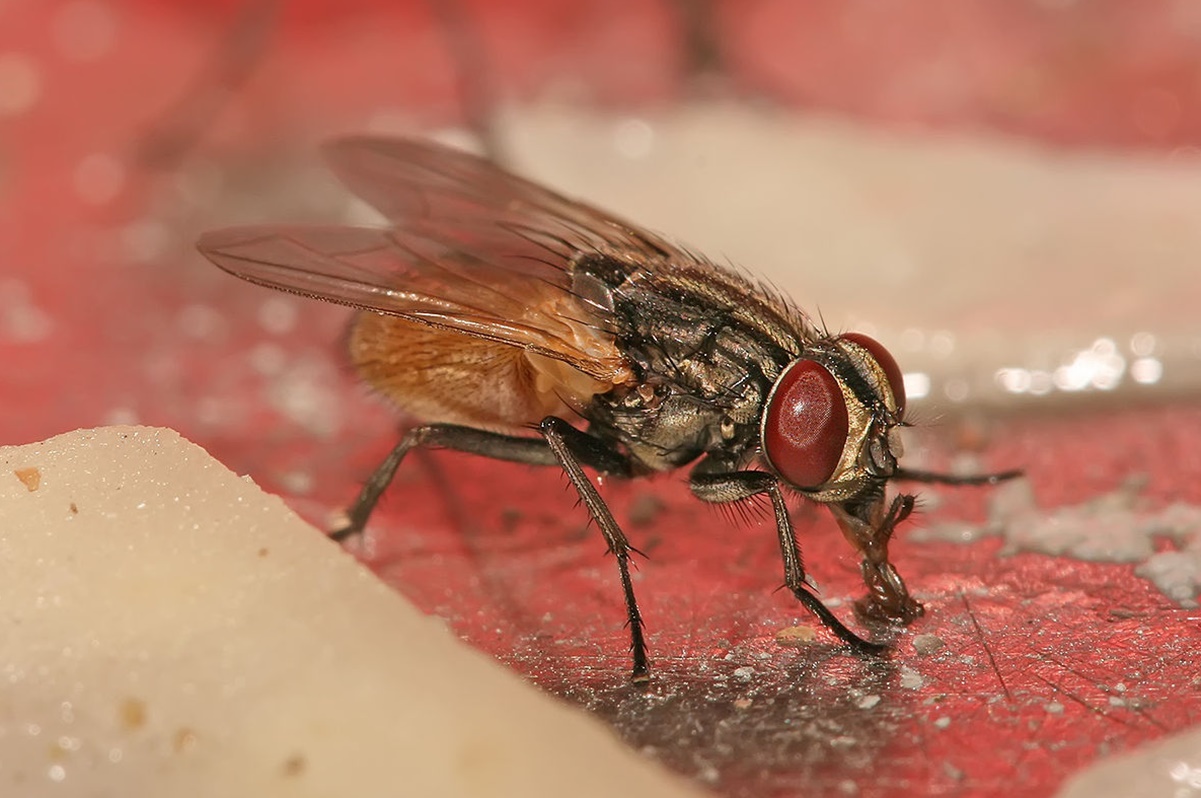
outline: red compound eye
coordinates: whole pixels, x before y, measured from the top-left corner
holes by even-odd
[[[906,402],[906,398],[902,372],[893,356],[878,342],[872,338],[860,333],[849,333],[841,336],[841,339],[857,344],[865,349],[883,369],[897,405],[897,418],[903,418]]]
[[[788,482],[798,487],[815,487],[829,481],[840,460],[848,437],[848,413],[842,392],[833,375],[823,366],[813,360],[798,360],[789,366],[779,379],[764,416],[761,433],[765,456],[773,468]]]

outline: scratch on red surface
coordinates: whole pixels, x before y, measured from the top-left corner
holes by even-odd
[[[1012,703],[1013,697],[997,663],[984,631],[975,615],[972,611],[966,593],[960,592],[960,597],[982,646],[996,675],[998,682],[1008,701]]]

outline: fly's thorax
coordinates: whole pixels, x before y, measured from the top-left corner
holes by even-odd
[[[844,502],[878,490],[895,472],[901,447],[896,431],[902,422],[905,404],[902,376],[892,356],[877,341],[855,333],[820,340],[806,349],[803,356],[787,366],[773,384],[766,401],[760,428],[762,452],[768,466],[789,484],[817,502]]]
[[[582,414],[588,420],[590,433],[599,438],[619,444],[630,456],[640,471],[655,472],[672,470],[696,458],[704,450],[704,435],[711,422],[707,409],[662,383],[644,382],[635,386],[618,386],[604,394],[596,396]]]
[[[572,266],[572,292],[591,308],[611,321],[616,347],[631,365],[635,383],[596,397],[586,416],[601,434],[612,434],[636,457],[655,469],[672,468],[704,454],[732,464],[746,464],[758,449],[761,419],[767,394],[783,368],[797,358],[814,336],[804,316],[791,305],[736,275],[695,259],[656,264],[636,263],[617,252],[591,253],[579,259]],[[653,398],[644,394],[653,388]]]
[[[728,461],[740,460],[740,454],[755,448],[759,433],[759,417],[771,382],[757,358],[746,358],[744,343],[728,330],[694,328],[674,336],[661,327],[662,334],[629,341],[628,350],[632,361],[638,363],[643,382],[637,389],[619,389],[594,399],[590,418],[617,432],[620,439],[637,458],[657,470],[678,467],[703,454],[715,454]]]
[[[600,430],[612,435],[638,460],[652,470],[666,470],[681,466],[704,454],[719,454],[723,460],[739,460],[739,454],[756,447],[759,416],[771,381],[757,364],[747,366],[741,353],[742,343],[728,331],[690,329],[687,333],[669,334],[674,325],[661,325],[649,335],[624,339],[631,361],[637,363],[641,382],[633,387],[622,386],[595,398],[586,415]]]

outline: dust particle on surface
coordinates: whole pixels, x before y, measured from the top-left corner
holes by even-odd
[[[1148,580],[1166,596],[1184,607],[1192,608],[1198,606],[1198,597],[1201,593],[1201,554],[1194,550],[1157,552],[1135,568],[1135,575]]]
[[[79,510],[75,502],[71,502],[69,505],[69,510],[72,515],[78,514]]]
[[[781,645],[798,646],[809,643],[816,639],[816,630],[811,626],[793,626],[783,628],[777,631],[775,637],[777,643]]]
[[[905,689],[912,690],[920,690],[924,685],[924,677],[917,671],[907,665],[903,665],[900,670],[900,686]]]
[[[867,710],[871,709],[880,703],[881,697],[875,694],[863,695],[856,701],[856,705],[861,709]]]
[[[281,768],[283,777],[295,777],[301,775],[305,770],[307,765],[307,761],[303,754],[294,754],[285,760]]]
[[[53,763],[61,763],[68,759],[71,752],[64,744],[64,740],[61,739],[51,744],[48,753],[49,760]]]
[[[257,554],[260,557],[267,557],[269,554],[269,549],[265,547],[258,549]]]
[[[932,654],[944,648],[945,644],[941,638],[934,634],[920,634],[914,637],[913,642],[914,648],[917,654],[925,656]]]
[[[13,473],[25,486],[29,492],[36,492],[40,486],[41,476],[40,468],[35,467],[14,469]]]
[[[126,698],[119,707],[119,714],[122,727],[129,731],[140,729],[145,725],[147,717],[147,709],[145,704],[142,700],[135,698]]]
[[[181,727],[175,733],[173,740],[173,748],[176,753],[186,753],[197,746],[198,738],[196,732],[188,727]]]

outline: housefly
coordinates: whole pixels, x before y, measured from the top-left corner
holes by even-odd
[[[855,634],[818,600],[809,586],[785,499],[788,491],[827,506],[861,560],[867,595],[856,607],[868,619],[907,623],[924,612],[888,559],[892,532],[914,509],[913,495],[885,496],[890,479],[967,484],[992,484],[1017,472],[962,478],[903,469],[897,462],[906,403],[901,370],[883,345],[862,333],[828,334],[786,298],[650,231],[506,172],[485,159],[421,140],[356,137],[333,141],[324,151],[334,171],[351,191],[378,209],[390,224],[381,228],[276,225],[234,228],[206,233],[198,249],[223,270],[256,284],[358,308],[349,335],[349,356],[361,379],[423,424],[409,430],[365,484],[335,539],[357,536],[406,455],[415,447],[445,448],[526,464],[558,466],[566,473],[616,559],[628,617],[635,680],[648,679],[649,665],[643,623],[628,570],[632,548],[585,469],[626,479],[692,465],[688,483],[699,500],[721,504],[767,499],[773,511],[787,589],[835,635],[858,652],[879,653],[887,647]]]

